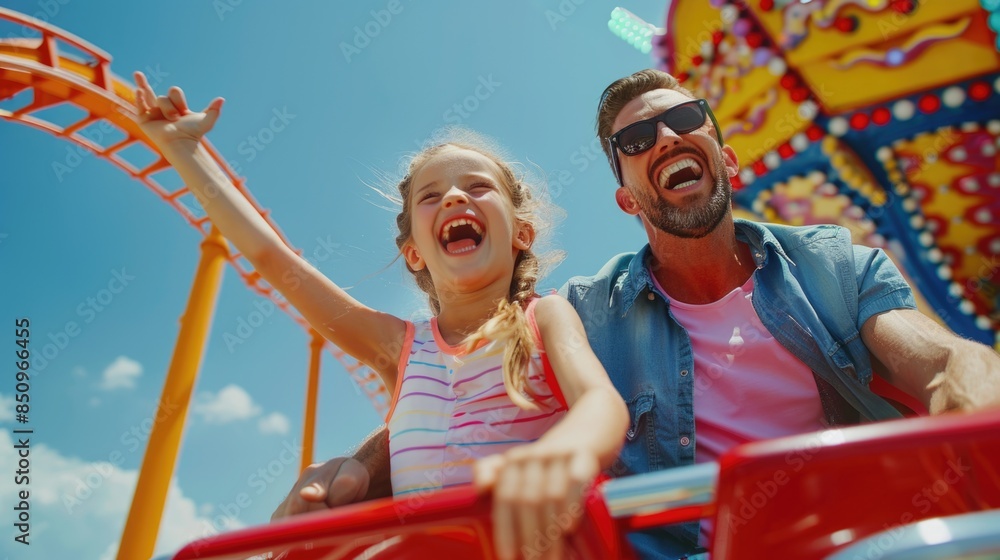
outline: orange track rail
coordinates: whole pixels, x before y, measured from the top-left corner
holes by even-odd
[[[111,73],[111,55],[73,35],[35,19],[1,7],[0,17],[39,32],[41,39],[0,39],[0,102],[27,90],[34,94],[31,103],[11,111],[0,109],[0,118],[34,127],[81,146],[108,161],[144,185],[171,207],[204,236],[208,235],[212,225],[207,217],[197,217],[179,198],[191,192],[185,187],[171,192],[152,178],[155,174],[170,169],[170,165],[137,125],[134,104],[134,85]],[[328,341],[323,345],[340,363],[383,416],[387,413],[388,396],[378,376]],[[268,299],[308,332],[310,328],[307,321],[237,253],[230,253],[228,261],[251,290]],[[244,180],[236,175],[211,144],[206,139],[203,144],[243,196],[247,199],[287,245],[301,255],[301,251],[293,247],[245,187]],[[63,103],[70,103],[88,114],[79,121],[64,127],[44,120],[32,114]],[[109,146],[100,146],[77,132],[103,120],[109,122],[126,134],[125,138]],[[140,170],[120,155],[122,151],[138,144],[160,157],[156,161]],[[90,62],[60,51],[60,44],[66,44],[90,57]]]

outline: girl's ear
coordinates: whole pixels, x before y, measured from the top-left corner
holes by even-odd
[[[513,241],[514,248],[521,250],[527,250],[531,248],[536,234],[533,225],[527,222],[521,222],[518,226],[518,230]]]
[[[403,245],[402,252],[403,256],[412,272],[424,269],[426,265],[424,261],[418,252],[412,241],[408,241]]]

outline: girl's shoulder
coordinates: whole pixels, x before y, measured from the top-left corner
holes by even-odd
[[[554,319],[578,316],[574,308],[567,299],[555,292],[541,296],[537,296],[531,299],[526,307],[525,312],[530,322],[541,325],[549,323]]]

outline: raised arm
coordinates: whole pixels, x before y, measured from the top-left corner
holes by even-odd
[[[166,96],[156,96],[143,74],[135,73],[137,86],[136,96],[141,128],[160,150],[204,208],[212,222],[254,267],[259,274],[285,297],[320,334],[360,361],[370,366],[380,374],[391,392],[394,387],[397,361],[405,332],[405,323],[396,317],[373,310],[361,304],[289,248],[215,163],[200,141],[218,119],[223,103],[223,98],[215,98],[203,112],[190,111],[181,88],[172,87]]]
[[[873,316],[863,324],[861,336],[872,355],[875,371],[890,383],[923,402],[932,414],[953,410],[972,410],[992,406],[1000,406],[1000,355],[984,345],[958,337],[918,311],[910,309],[897,309]]]
[[[561,536],[575,530],[583,514],[584,492],[603,468],[609,468],[616,459],[623,443],[628,425],[627,408],[589,344],[582,322],[570,303],[560,296],[547,296],[536,304],[535,317],[547,355],[569,408],[568,413],[537,441],[479,461],[476,466],[476,485],[482,489],[493,488],[494,539],[499,559],[514,559],[519,552],[525,558],[561,558],[564,545]]]

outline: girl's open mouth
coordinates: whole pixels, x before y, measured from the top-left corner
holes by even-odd
[[[468,217],[457,217],[446,222],[443,226],[438,240],[448,254],[461,254],[475,250],[484,238],[484,228],[479,221]]]

